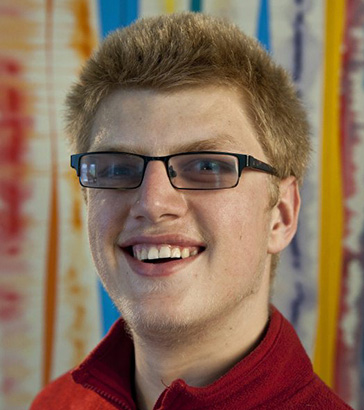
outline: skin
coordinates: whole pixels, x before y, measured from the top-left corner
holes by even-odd
[[[92,255],[101,279],[129,326],[134,339],[136,370],[135,381],[139,409],[151,409],[166,385],[181,377],[192,386],[205,386],[220,377],[259,343],[267,323],[269,314],[270,269],[271,255],[279,252],[288,245],[296,230],[300,200],[296,180],[292,177],[280,182],[280,200],[272,209],[269,205],[269,190],[270,178],[267,174],[245,169],[237,188],[217,191],[183,191],[175,189],[170,185],[163,162],[153,162],[148,165],[142,186],[135,190],[125,191],[88,189],[87,194],[88,226]],[[225,87],[210,86],[180,90],[167,93],[148,90],[118,90],[105,99],[98,109],[93,128],[90,151],[113,150],[160,156],[184,151],[215,150],[250,154],[263,161],[268,162],[244,110],[244,100],[236,90]],[[130,261],[120,246],[131,241],[200,245],[205,249],[196,256],[173,264],[155,265],[149,273]]]

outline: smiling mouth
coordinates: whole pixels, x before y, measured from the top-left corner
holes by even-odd
[[[137,244],[139,245],[130,246],[124,249],[129,255],[138,260],[145,263],[150,263],[157,264],[169,262],[183,259],[187,259],[195,256],[203,252],[205,248],[193,246],[194,247],[185,247],[166,244],[157,245],[141,244]]]

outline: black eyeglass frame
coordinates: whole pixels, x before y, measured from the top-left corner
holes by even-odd
[[[167,175],[171,184],[175,189],[182,190],[211,190],[230,189],[236,187],[239,183],[242,171],[246,168],[257,170],[276,176],[278,176],[275,168],[266,163],[259,160],[250,155],[237,153],[214,151],[195,151],[178,153],[165,156],[149,156],[127,152],[111,151],[98,151],[94,152],[90,152],[74,154],[70,156],[70,166],[75,169],[81,186],[86,188],[103,189],[129,190],[136,189],[142,185],[147,165],[152,161],[162,161],[166,168]],[[238,158],[238,175],[236,183],[232,186],[219,188],[220,187],[212,188],[181,188],[174,185],[168,167],[169,160],[174,157],[184,155],[195,155],[198,154],[228,155]],[[95,187],[83,185],[80,178],[80,166],[81,158],[88,155],[94,155],[97,154],[111,154],[116,155],[121,154],[135,156],[143,159],[144,163],[143,170],[140,183],[137,186],[125,188],[107,187]]]

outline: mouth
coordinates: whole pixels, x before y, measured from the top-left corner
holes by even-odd
[[[205,248],[201,246],[190,246],[192,247],[179,246],[168,244],[162,244],[158,245],[154,244],[135,244],[137,245],[129,246],[122,249],[133,258],[143,263],[152,264],[157,264],[166,263],[179,260],[185,259],[189,259],[195,257],[203,252]]]

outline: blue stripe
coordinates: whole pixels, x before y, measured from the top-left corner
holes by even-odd
[[[301,80],[303,68],[303,39],[305,22],[304,17],[305,17],[304,12],[299,6],[302,4],[302,0],[295,0],[297,6],[297,10],[294,22],[294,57],[293,78],[295,82],[299,82]]]
[[[136,0],[123,0],[125,1],[120,0],[121,6],[121,26],[124,27],[129,25],[133,22],[138,18],[139,10],[139,2]]]
[[[302,8],[303,0],[295,0],[296,6],[296,13],[293,26],[294,33],[293,36],[293,44],[294,48],[293,53],[293,62],[292,75],[297,87],[296,87],[298,95],[301,97],[299,84],[302,79],[303,71],[303,51],[303,39],[305,27],[305,16]],[[289,319],[295,328],[298,329],[303,316],[303,311],[304,307],[307,302],[307,296],[303,285],[301,282],[303,277],[296,276],[295,289],[296,291],[291,303],[291,315]],[[289,247],[289,249],[292,255],[292,263],[294,267],[294,272],[299,275],[304,273],[302,262],[303,255],[300,240],[302,236],[299,223],[297,232]]]
[[[98,7],[100,19],[101,33],[101,37],[104,38],[112,31],[118,28],[127,26],[137,19],[139,14],[139,0],[98,0]]]
[[[190,3],[190,11],[197,12],[201,12],[202,8],[202,0],[191,0]]]
[[[105,38],[108,34],[110,32],[120,27],[121,22],[120,18],[121,14],[121,1],[117,0],[98,0],[98,6],[100,22],[101,34],[101,38]]]
[[[118,28],[127,26],[128,25],[138,18],[139,8],[139,0],[98,0],[98,5],[101,33],[101,38],[105,38],[110,32]],[[99,298],[101,307],[102,333],[104,335],[106,334],[112,324],[118,319],[120,315],[118,311],[100,282],[98,283],[99,290]]]
[[[99,288],[99,298],[101,306],[101,312],[102,316],[101,319],[102,337],[107,333],[111,326],[120,316],[119,312],[111,300],[109,296],[102,285],[100,281],[98,282]]]
[[[269,0],[261,0],[259,12],[258,16],[257,35],[256,33],[257,38],[260,42],[266,49],[269,53],[271,51],[271,47],[270,24],[270,13]]]

